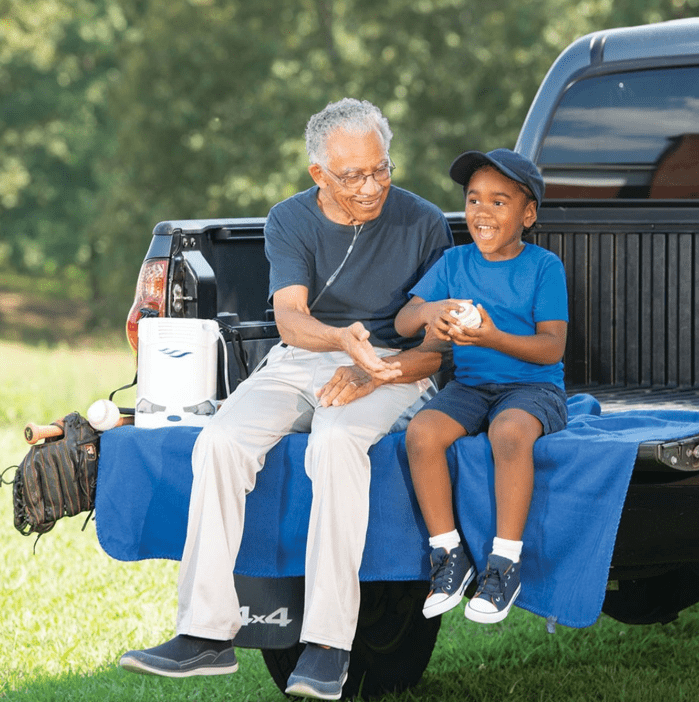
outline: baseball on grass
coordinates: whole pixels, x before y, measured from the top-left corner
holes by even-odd
[[[450,314],[455,317],[459,326],[466,328],[477,328],[481,325],[482,319],[479,310],[469,301],[464,300],[460,302],[460,310],[451,310]]]
[[[112,401],[101,399],[93,403],[89,408],[87,412],[87,419],[90,425],[97,431],[106,431],[115,427],[120,418],[120,411],[116,404]]]

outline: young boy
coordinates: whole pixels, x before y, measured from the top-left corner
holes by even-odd
[[[456,377],[411,420],[405,438],[414,487],[430,537],[431,555],[431,589],[422,611],[427,618],[437,616],[458,605],[475,572],[461,544],[455,524],[446,449],[459,438],[487,430],[495,464],[496,533],[485,571],[479,574],[476,593],[466,606],[465,617],[480,623],[496,623],[506,617],[520,590],[521,540],[529,509],[534,480],[533,444],[540,436],[562,430],[568,422],[562,363],[568,319],[565,274],[560,258],[543,248],[522,241],[522,234],[534,225],[544,190],[544,182],[534,163],[509,149],[497,149],[486,154],[472,150],[459,156],[449,169],[452,179],[464,187],[466,221],[474,243],[450,249],[411,290],[412,299],[398,314],[394,325],[400,334],[410,337],[423,327],[437,340],[452,342]],[[476,328],[461,326],[452,314],[465,301],[474,302],[483,321]]]

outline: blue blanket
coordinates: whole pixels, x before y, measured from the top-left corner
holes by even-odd
[[[524,539],[522,591],[516,605],[573,628],[593,625],[600,613],[618,526],[639,442],[699,435],[699,411],[633,411],[601,415],[598,402],[587,394],[569,399],[569,424],[566,430],[540,439],[535,445],[535,487]],[[110,556],[124,561],[151,558],[180,559],[184,542],[191,480],[190,455],[199,429],[188,427],[156,429],[121,427],[102,435],[96,502],[96,526],[100,544]],[[284,438],[269,454],[255,490],[248,496],[245,534],[234,572],[252,576],[270,577],[302,575],[312,487],[302,467],[307,435],[295,434]],[[402,432],[386,436],[371,449],[372,475],[369,530],[360,577],[364,580],[427,580],[429,572],[427,534],[413,494]],[[496,526],[492,459],[488,438],[483,434],[458,440],[448,454],[453,481],[457,521],[479,570],[484,567]]]

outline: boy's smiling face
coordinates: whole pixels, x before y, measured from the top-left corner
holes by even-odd
[[[515,181],[507,177],[491,166],[484,166],[472,175],[466,189],[465,215],[470,234],[485,259],[490,261],[507,260],[516,257],[524,247],[521,240],[523,229],[533,225],[537,217],[536,201],[529,199]]]

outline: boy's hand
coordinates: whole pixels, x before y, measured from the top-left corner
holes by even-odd
[[[456,311],[460,310],[460,300],[446,299],[429,303],[424,303],[423,317],[431,335],[443,341],[451,341],[452,339],[450,332],[456,321],[455,317],[451,315],[451,311]]]
[[[451,348],[452,340],[450,336],[445,336],[444,334],[438,335],[433,328],[432,325],[427,325],[425,329],[425,335],[421,344],[416,348],[422,352],[432,352],[443,353]]]
[[[480,327],[476,328],[467,328],[455,325],[452,325],[449,331],[449,337],[456,345],[471,346],[492,347],[493,340],[493,336],[499,331],[487,312],[480,303],[476,305],[481,315],[482,321]]]

